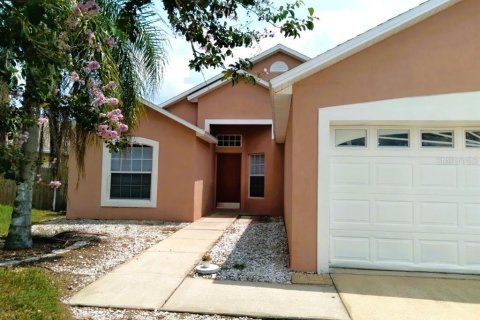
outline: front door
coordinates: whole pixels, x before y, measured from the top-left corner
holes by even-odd
[[[217,206],[222,207],[239,208],[240,201],[241,179],[241,154],[217,154],[217,175],[216,194]]]

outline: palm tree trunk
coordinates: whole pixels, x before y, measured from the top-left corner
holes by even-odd
[[[32,247],[31,220],[32,198],[32,194],[36,170],[39,144],[39,127],[35,124],[27,129],[29,136],[28,140],[23,146],[22,150],[24,155],[20,171],[21,181],[17,181],[16,188],[16,196],[13,207],[12,218],[4,248],[8,250],[25,249]]]

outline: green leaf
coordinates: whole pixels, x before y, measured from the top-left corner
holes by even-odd
[[[314,12],[314,8],[313,7],[309,7],[311,8],[308,8],[308,13],[309,11],[310,16],[313,16]]]

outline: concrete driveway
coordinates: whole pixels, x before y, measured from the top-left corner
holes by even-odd
[[[480,276],[463,276],[401,272],[361,271],[336,269],[331,275],[342,300],[353,320],[431,320],[449,320],[453,319],[472,320],[480,320]]]

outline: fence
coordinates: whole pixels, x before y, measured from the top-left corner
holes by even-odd
[[[33,208],[47,210],[52,210],[53,206],[54,190],[44,183],[36,183],[34,186],[32,204]],[[16,185],[14,181],[8,180],[0,176],[0,204],[8,205],[12,205],[15,199]],[[66,196],[64,191],[65,189],[63,186],[57,190],[56,201],[56,209],[57,211],[66,209]],[[42,168],[40,172],[43,181],[48,183],[50,174],[48,169]]]

